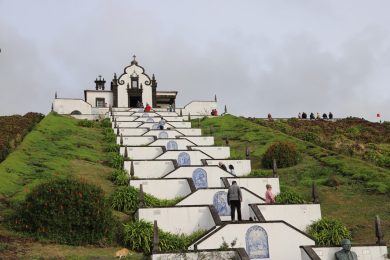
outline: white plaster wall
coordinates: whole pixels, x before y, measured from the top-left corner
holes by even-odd
[[[138,122],[136,123],[140,123],[142,124],[138,127],[145,128],[149,128],[151,130],[153,129],[153,125],[154,126],[158,127],[158,123],[156,122],[151,123],[143,122]],[[155,129],[157,129],[156,127]]]
[[[163,146],[167,147],[167,143],[170,141],[174,141],[176,142],[178,146],[178,150],[187,150],[187,146],[194,146],[194,144],[185,139],[159,139],[150,144],[150,146]]]
[[[220,161],[221,162],[227,166],[231,164],[232,165],[234,166],[235,171],[235,175],[239,176],[243,176],[249,174],[251,171],[251,167],[250,160],[207,160],[207,164],[210,165],[218,165]]]
[[[198,260],[202,259],[207,260],[205,259],[219,260],[234,259],[238,259],[238,254],[234,251],[201,251],[197,252],[175,253],[169,253],[153,254],[152,256],[152,260],[183,260],[181,259],[190,260]]]
[[[117,123],[125,122],[129,122],[133,121],[139,117],[129,116],[114,116],[115,120],[116,118]],[[113,122],[112,117],[110,121]]]
[[[132,108],[128,108],[127,106],[125,107],[112,107],[112,111],[116,112],[125,111],[137,111],[137,109]]]
[[[145,128],[122,128],[120,127],[118,132],[124,136],[141,136],[148,132],[149,129]]]
[[[265,199],[266,185],[267,184],[271,184],[273,194],[276,195],[280,193],[280,191],[279,178],[255,178],[249,177],[251,178],[227,178],[231,186],[232,182],[232,181],[236,181],[237,183],[240,187],[244,187],[261,197]]]
[[[211,146],[203,146],[205,147],[199,146],[196,146],[192,147],[192,150],[198,150],[202,151],[211,157],[215,159],[226,159],[230,157],[230,147],[224,146],[225,147]]]
[[[104,115],[105,117],[109,117],[109,108],[107,107],[99,107],[101,108],[96,107],[92,107],[91,110],[91,114],[95,114]]]
[[[169,122],[166,127],[179,128],[191,128],[191,122]]]
[[[386,257],[388,252],[387,251],[387,247],[385,246],[379,246],[375,245],[371,246],[354,246],[352,243],[352,247],[351,250],[355,252],[357,255],[359,260],[369,260],[390,259]],[[314,247],[313,249],[317,254],[320,258],[322,260],[335,260],[334,253],[342,249],[341,247]]]
[[[182,109],[183,116],[188,114],[189,113],[192,115],[204,115],[206,116],[211,115],[212,108],[213,109],[217,109],[217,102],[213,101],[193,101],[188,104]],[[180,109],[177,109],[177,111],[180,111]],[[220,114],[220,111],[217,112]]]
[[[174,116],[172,117],[176,116],[180,116],[175,112],[161,111],[156,111],[158,115],[165,117],[166,116]]]
[[[214,137],[212,136],[184,136],[179,138],[187,139],[196,144],[196,145],[203,146],[209,146],[214,145]]]
[[[199,189],[177,204],[178,205],[193,205],[206,204],[213,205],[213,198],[215,193],[219,191],[224,191],[227,193],[228,189]],[[243,189],[241,189],[242,195],[243,200],[241,204],[241,208],[242,220],[249,220],[250,215],[249,208],[248,204],[257,203],[264,203],[264,201],[254,195]],[[228,216],[220,216],[222,221],[230,221],[232,217]],[[236,216],[237,219],[237,213]]]
[[[257,205],[257,206],[264,217],[266,221],[278,220],[282,220],[301,230],[305,232],[307,226],[320,219],[321,219],[321,210],[319,204],[297,204],[283,205],[273,204],[271,205],[267,204],[262,205]]]
[[[112,115],[117,118],[118,117],[123,117],[130,116],[136,112],[133,111],[129,111],[129,109],[126,110],[128,111],[117,111],[113,109],[118,109],[116,108],[112,108],[113,112],[112,110]]]
[[[155,208],[142,208],[137,211],[138,220],[139,218],[152,223],[157,220],[158,227],[165,231],[167,231],[176,234],[190,234],[196,231],[201,230],[208,230],[214,226],[215,224],[210,211],[208,207],[204,206],[197,207],[177,207]]]
[[[191,159],[191,165],[202,165],[201,159],[210,159],[210,157],[199,151],[185,151],[185,152],[189,154]],[[168,151],[155,159],[159,159],[168,160],[166,159],[172,160],[176,160],[178,159],[178,155],[183,151]]]
[[[148,131],[145,135],[146,136],[157,136],[155,137],[159,138],[159,134],[162,132],[166,132],[168,134],[168,138],[175,138],[179,136],[181,136],[183,135],[175,130],[152,130]]]
[[[133,160],[150,160],[155,159],[155,158],[163,153],[163,149],[160,147],[140,147],[135,146],[131,147],[127,147],[128,155],[129,158]],[[125,147],[120,147],[120,153],[123,157],[124,155]]]
[[[228,173],[224,171],[218,167],[206,167],[208,166],[202,167],[192,166],[190,167],[180,167],[168,175],[163,178],[192,178],[193,171],[197,169],[197,168],[201,168],[206,171],[207,175],[207,179],[208,185],[209,188],[218,187],[222,187],[221,177],[231,177],[231,174]]]
[[[202,134],[201,129],[195,128],[189,128],[191,129],[185,128],[176,128],[176,130],[186,136],[188,135],[189,136],[201,136]]]
[[[143,161],[133,161],[134,169],[134,173],[136,177],[141,178],[160,178],[165,175],[171,172],[175,169],[174,165],[172,161],[154,161],[145,160]],[[125,161],[124,164],[124,169],[130,174],[131,165],[131,161]]]
[[[124,122],[118,122],[117,120],[117,126],[120,127],[124,127],[124,128],[129,127],[133,127],[138,123],[142,123],[140,122],[130,122],[132,121]],[[114,123],[112,123],[113,128],[114,127]],[[131,118],[127,119],[130,120],[131,120]]]
[[[168,122],[182,122],[183,120],[183,118],[179,117],[164,117],[164,119]],[[148,118],[146,117],[140,117],[135,121],[140,121],[144,122],[148,120]],[[162,117],[149,117],[151,118],[155,121],[153,122],[159,122],[161,118]]]
[[[269,248],[269,258],[263,258],[261,259],[284,260],[300,260],[301,258],[300,245],[314,245],[314,241],[296,230],[281,222],[271,223],[260,223],[252,222],[254,223],[236,224],[228,224],[215,233],[197,246],[198,249],[215,249],[220,247],[223,242],[222,237],[228,243],[237,238],[236,248],[241,247],[246,248],[245,236],[248,229],[253,226],[257,225],[263,228],[267,232]],[[251,259],[257,259],[256,257]]]
[[[143,191],[152,195],[160,199],[172,199],[185,196],[191,193],[191,190],[189,185],[187,179],[136,179],[130,181],[130,185],[134,187],[139,188],[141,183],[143,186]],[[203,204],[205,203],[199,203],[196,205]]]
[[[118,89],[118,106],[121,107],[127,107],[128,105],[127,86],[128,82],[131,88],[131,81],[130,76],[134,71],[139,77],[139,84],[141,84],[142,82],[143,88],[142,99],[144,106],[148,102],[151,106],[152,104],[152,92],[151,85],[148,85],[145,83],[150,81],[148,77],[144,74],[144,69],[137,65],[133,64],[125,69],[125,74],[121,75],[118,80],[119,84]]]
[[[160,117],[157,113],[151,112],[136,112],[132,115],[135,116],[145,118],[151,117],[160,118]]]
[[[72,111],[77,110],[81,112],[83,114],[92,114],[91,111],[91,105],[84,101],[80,99],[55,99],[53,102],[53,111],[57,112],[59,114],[70,114]]]
[[[130,122],[117,122],[117,126],[120,128],[135,128],[139,127],[142,123],[143,122],[132,122],[128,121]],[[112,122],[112,126],[116,132],[115,124],[116,123]]]
[[[143,136],[137,136],[125,137],[124,135],[123,140],[123,145],[128,146],[143,146],[151,144],[154,140],[154,138],[153,137]],[[119,146],[120,142],[120,137],[117,137],[117,143]]]
[[[86,94],[86,102],[90,104],[91,104],[92,107],[96,107],[96,98],[104,98],[105,100],[105,107],[108,107],[113,105],[113,94],[112,92],[104,91],[97,91],[99,92],[92,91],[94,92],[87,91]]]

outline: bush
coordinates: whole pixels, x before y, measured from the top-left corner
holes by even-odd
[[[90,120],[85,119],[83,120],[79,120],[77,123],[78,126],[84,127],[91,128],[95,127],[95,122]]]
[[[297,164],[299,155],[297,150],[295,144],[288,142],[284,141],[280,141],[272,144],[266,151],[262,158],[262,163],[263,167],[271,169],[273,166],[273,159],[277,159],[276,160],[278,168],[282,168],[292,166]]]
[[[100,121],[100,127],[105,128],[111,128],[112,126],[112,124],[109,118],[106,118]]]
[[[16,229],[25,232],[33,234],[38,237],[43,237],[61,243],[72,245],[79,245],[100,243],[111,237],[114,221],[109,207],[105,201],[104,194],[102,189],[93,185],[74,180],[64,179],[66,180],[53,180],[38,186],[31,192],[17,210],[14,218],[12,221]]]
[[[351,234],[347,227],[337,220],[332,220],[327,218],[323,218],[315,222],[308,227],[307,232],[309,235],[313,237],[320,246],[339,246],[343,239],[351,239]]]
[[[285,204],[302,204],[307,203],[306,201],[297,194],[295,192],[289,191],[284,191],[277,195],[275,199],[276,203]]]
[[[138,220],[124,225],[124,237],[123,242],[126,246],[132,250],[141,251],[147,254],[151,253],[152,245],[153,247],[153,224],[147,222],[143,220]],[[160,248],[162,252],[173,251],[185,251],[190,244],[190,243],[204,234],[203,230],[196,231],[190,235],[186,235],[182,234],[178,235],[163,231],[159,229]]]
[[[109,156],[108,165],[113,168],[117,169],[121,169],[123,168],[124,160],[123,156],[118,153],[109,153]]]
[[[124,170],[122,170],[118,169],[113,172],[112,173],[109,178],[115,185],[120,186],[127,186],[129,183],[129,177],[128,173]]]
[[[139,205],[139,190],[131,186],[122,186],[115,190],[111,195],[109,200],[112,208],[119,211],[128,212],[133,212],[137,210]],[[168,206],[172,206],[176,204],[181,198],[177,198],[172,200],[161,200],[147,193],[144,193],[145,207]]]
[[[107,143],[116,143],[116,135],[113,130],[114,129],[108,128],[104,128],[103,131],[103,136],[104,134],[103,140]]]
[[[120,147],[120,146],[114,143],[110,143],[106,145],[104,149],[105,152],[112,152],[119,153]]]

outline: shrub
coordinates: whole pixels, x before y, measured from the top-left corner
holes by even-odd
[[[132,212],[136,211],[139,205],[139,190],[131,186],[122,186],[115,190],[111,195],[109,200],[112,208],[119,211],[128,212]],[[171,206],[176,204],[181,198],[177,198],[172,200],[161,200],[147,193],[144,193],[145,207],[166,206]]]
[[[85,120],[81,120],[77,121],[77,125],[83,127],[91,128],[95,127],[95,122],[93,121],[89,121],[91,120],[83,119]]]
[[[123,168],[124,160],[123,155],[122,157],[119,153],[115,153],[115,152],[113,153],[109,153],[109,156],[108,165],[113,168],[117,169],[121,169]]]
[[[296,148],[295,144],[288,142],[284,141],[280,141],[272,144],[266,151],[262,158],[262,163],[263,167],[268,168],[272,168],[273,166],[273,159],[276,159],[277,165],[280,169],[281,168],[292,166],[297,164],[298,162],[298,152]]]
[[[276,196],[275,200],[277,203],[286,204],[302,204],[307,203],[304,199],[294,192],[285,190]]]
[[[337,187],[341,185],[342,183],[342,182],[336,175],[332,175],[330,176],[325,180],[324,185],[326,186],[333,187]]]
[[[120,147],[120,146],[114,143],[110,143],[106,145],[104,149],[105,152],[112,152],[119,153]]]
[[[112,124],[109,118],[106,118],[100,121],[100,127],[105,128],[111,128],[112,126]]]
[[[307,230],[308,234],[312,236],[317,242],[321,246],[339,246],[343,239],[351,239],[351,234],[347,227],[339,221],[326,218],[322,218],[322,219],[315,222],[309,226]]]
[[[138,220],[124,225],[124,235],[123,242],[126,246],[132,250],[141,251],[147,254],[151,253],[153,237],[153,224],[150,223],[143,220]],[[190,243],[204,234],[203,230],[196,231],[190,235],[186,235],[182,234],[178,235],[163,231],[159,228],[159,237],[160,241],[159,245],[162,252],[173,251],[185,251],[190,244]]]
[[[121,186],[125,186],[129,184],[129,177],[128,173],[124,170],[122,170],[118,169],[113,172],[112,173],[109,178],[115,185]]]
[[[64,179],[66,180],[53,180],[38,186],[31,192],[17,210],[13,222],[18,230],[33,234],[38,237],[44,237],[60,243],[73,245],[94,244],[100,242],[110,237],[114,221],[109,207],[105,201],[104,194],[102,189],[93,185],[74,180]]]
[[[114,129],[108,128],[103,128],[103,136],[104,134],[103,140],[108,143],[116,143],[116,135],[113,130]]]

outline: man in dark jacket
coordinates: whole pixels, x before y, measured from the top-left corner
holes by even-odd
[[[237,208],[238,219],[239,221],[243,220],[241,218],[241,209],[242,195],[240,187],[237,185],[236,181],[233,181],[231,186],[229,187],[227,195],[227,201],[231,208],[231,220],[234,221],[235,221],[235,211]]]

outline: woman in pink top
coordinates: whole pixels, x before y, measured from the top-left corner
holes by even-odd
[[[266,198],[265,202],[268,204],[272,204],[275,203],[275,197],[272,192],[272,186],[269,184],[267,184],[266,187],[267,191],[265,193],[265,200]]]

